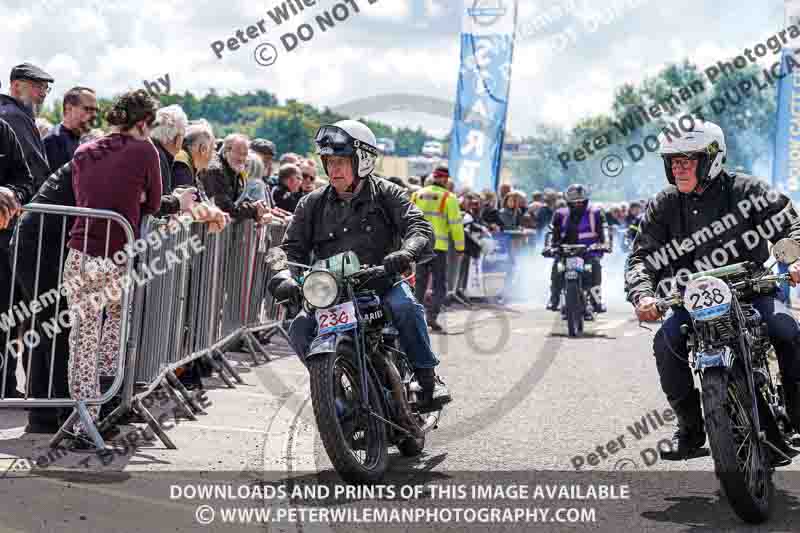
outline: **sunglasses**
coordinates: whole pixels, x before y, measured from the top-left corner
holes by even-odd
[[[314,181],[315,177],[313,175],[307,174],[302,174],[302,177],[304,181]]]

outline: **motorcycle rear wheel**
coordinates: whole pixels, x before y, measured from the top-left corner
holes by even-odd
[[[312,403],[319,433],[325,449],[335,469],[344,480],[350,483],[373,483],[381,480],[388,468],[388,439],[384,423],[359,408],[361,392],[353,348],[346,344],[340,344],[337,352],[314,357],[308,362]],[[371,409],[381,417],[385,417],[378,390],[371,375],[368,375],[368,396]]]
[[[717,477],[735,513],[746,522],[754,524],[762,523],[769,518],[773,494],[772,473],[766,448],[758,439],[753,430],[751,407],[752,403],[747,382],[743,372],[738,369],[712,368],[705,370],[703,377],[703,407],[707,432]]]

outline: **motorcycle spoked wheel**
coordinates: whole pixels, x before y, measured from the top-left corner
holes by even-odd
[[[566,281],[566,311],[568,327],[568,333],[570,337],[575,337],[583,332],[584,310],[585,306],[582,301],[582,296],[577,281]]]
[[[752,403],[746,378],[740,369],[709,368],[705,370],[702,381],[704,418],[717,477],[735,513],[746,522],[756,524],[766,521],[770,516],[773,491],[772,472],[766,447],[758,439],[753,430],[751,407]]]
[[[339,344],[338,352],[315,357],[308,361],[312,402],[319,433],[325,449],[335,469],[344,480],[350,483],[374,483],[382,479],[388,467],[388,440],[384,423],[360,408],[361,390],[358,369],[355,363],[355,355],[351,346],[347,344]],[[381,417],[385,417],[378,390],[370,374],[368,380],[370,408]]]

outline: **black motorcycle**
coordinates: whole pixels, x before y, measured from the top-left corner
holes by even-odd
[[[575,337],[583,333],[585,320],[594,320],[595,314],[591,292],[591,264],[586,261],[587,255],[591,252],[600,250],[608,251],[607,247],[602,242],[590,245],[574,244],[576,245],[563,244],[553,247],[547,245],[543,253],[544,257],[555,257],[558,274],[562,279],[561,285],[562,289],[560,307],[562,318],[567,321],[569,337]]]
[[[389,310],[380,297],[385,291],[409,278],[398,280],[387,274],[382,266],[363,268],[354,253],[346,252],[309,266],[287,262],[281,249],[273,249],[269,258],[273,271],[284,270],[286,265],[306,269],[298,280],[302,285],[305,312],[316,315],[318,331],[305,360],[310,376],[311,397],[319,432],[326,451],[334,467],[344,480],[353,483],[374,483],[382,479],[388,467],[388,447],[394,444],[403,456],[418,456],[424,448],[426,434],[437,426],[442,411],[420,414],[417,404],[421,390],[408,357],[399,347],[397,329],[393,326]]]
[[[773,493],[772,474],[774,467],[788,465],[798,452],[791,447],[793,429],[786,412],[783,388],[770,362],[774,350],[767,335],[766,325],[758,311],[750,302],[757,296],[774,295],[777,291],[777,283],[788,279],[788,274],[770,275],[764,267],[753,263],[739,263],[692,275],[686,280],[684,293],[658,300],[657,306],[663,313],[673,306],[686,308],[691,317],[691,324],[682,326],[682,333],[688,336],[689,362],[701,383],[704,418],[716,474],[729,501],[738,516],[748,523],[761,523],[769,517]],[[783,239],[774,246],[773,255],[782,262],[791,263],[800,257],[800,245],[789,239]]]

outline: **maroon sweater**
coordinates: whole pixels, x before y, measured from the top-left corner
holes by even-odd
[[[73,186],[77,207],[112,210],[124,216],[132,226],[137,239],[141,220],[144,215],[156,213],[159,209],[162,192],[159,157],[155,146],[148,141],[142,141],[119,134],[112,134],[78,147],[73,158]],[[101,257],[105,255],[107,221],[77,217],[71,230],[68,247],[83,252],[87,219],[88,223],[86,251],[90,256]],[[127,239],[123,230],[117,223],[111,221],[108,254],[110,258],[116,251],[122,250]],[[142,191],[146,193],[146,203],[139,202]]]

